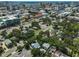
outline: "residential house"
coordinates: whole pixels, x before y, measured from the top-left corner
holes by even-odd
[[[50,46],[50,44],[48,43],[43,43],[42,47],[45,49],[48,49]]]
[[[4,42],[5,44],[8,48],[12,48],[13,46],[12,41],[8,39],[7,38]]]
[[[33,48],[40,48],[40,47],[39,43],[32,43],[31,46]]]

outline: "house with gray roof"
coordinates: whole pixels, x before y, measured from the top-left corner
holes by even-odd
[[[13,46],[12,41],[8,39],[7,38],[4,42],[5,44],[8,48],[12,48]]]
[[[49,43],[45,43],[41,46],[45,49],[47,49],[51,46],[50,45]]]

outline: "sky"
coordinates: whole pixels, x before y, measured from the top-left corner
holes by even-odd
[[[79,1],[79,0],[0,0],[1,1]]]

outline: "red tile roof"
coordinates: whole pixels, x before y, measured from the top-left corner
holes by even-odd
[[[42,13],[39,13],[34,16],[36,17],[41,17],[42,15]]]

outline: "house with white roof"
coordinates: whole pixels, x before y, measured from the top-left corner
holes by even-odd
[[[50,45],[49,43],[45,43],[41,46],[45,49],[47,49],[51,46]]]
[[[39,43],[32,43],[31,46],[33,48],[40,48],[40,47]]]

